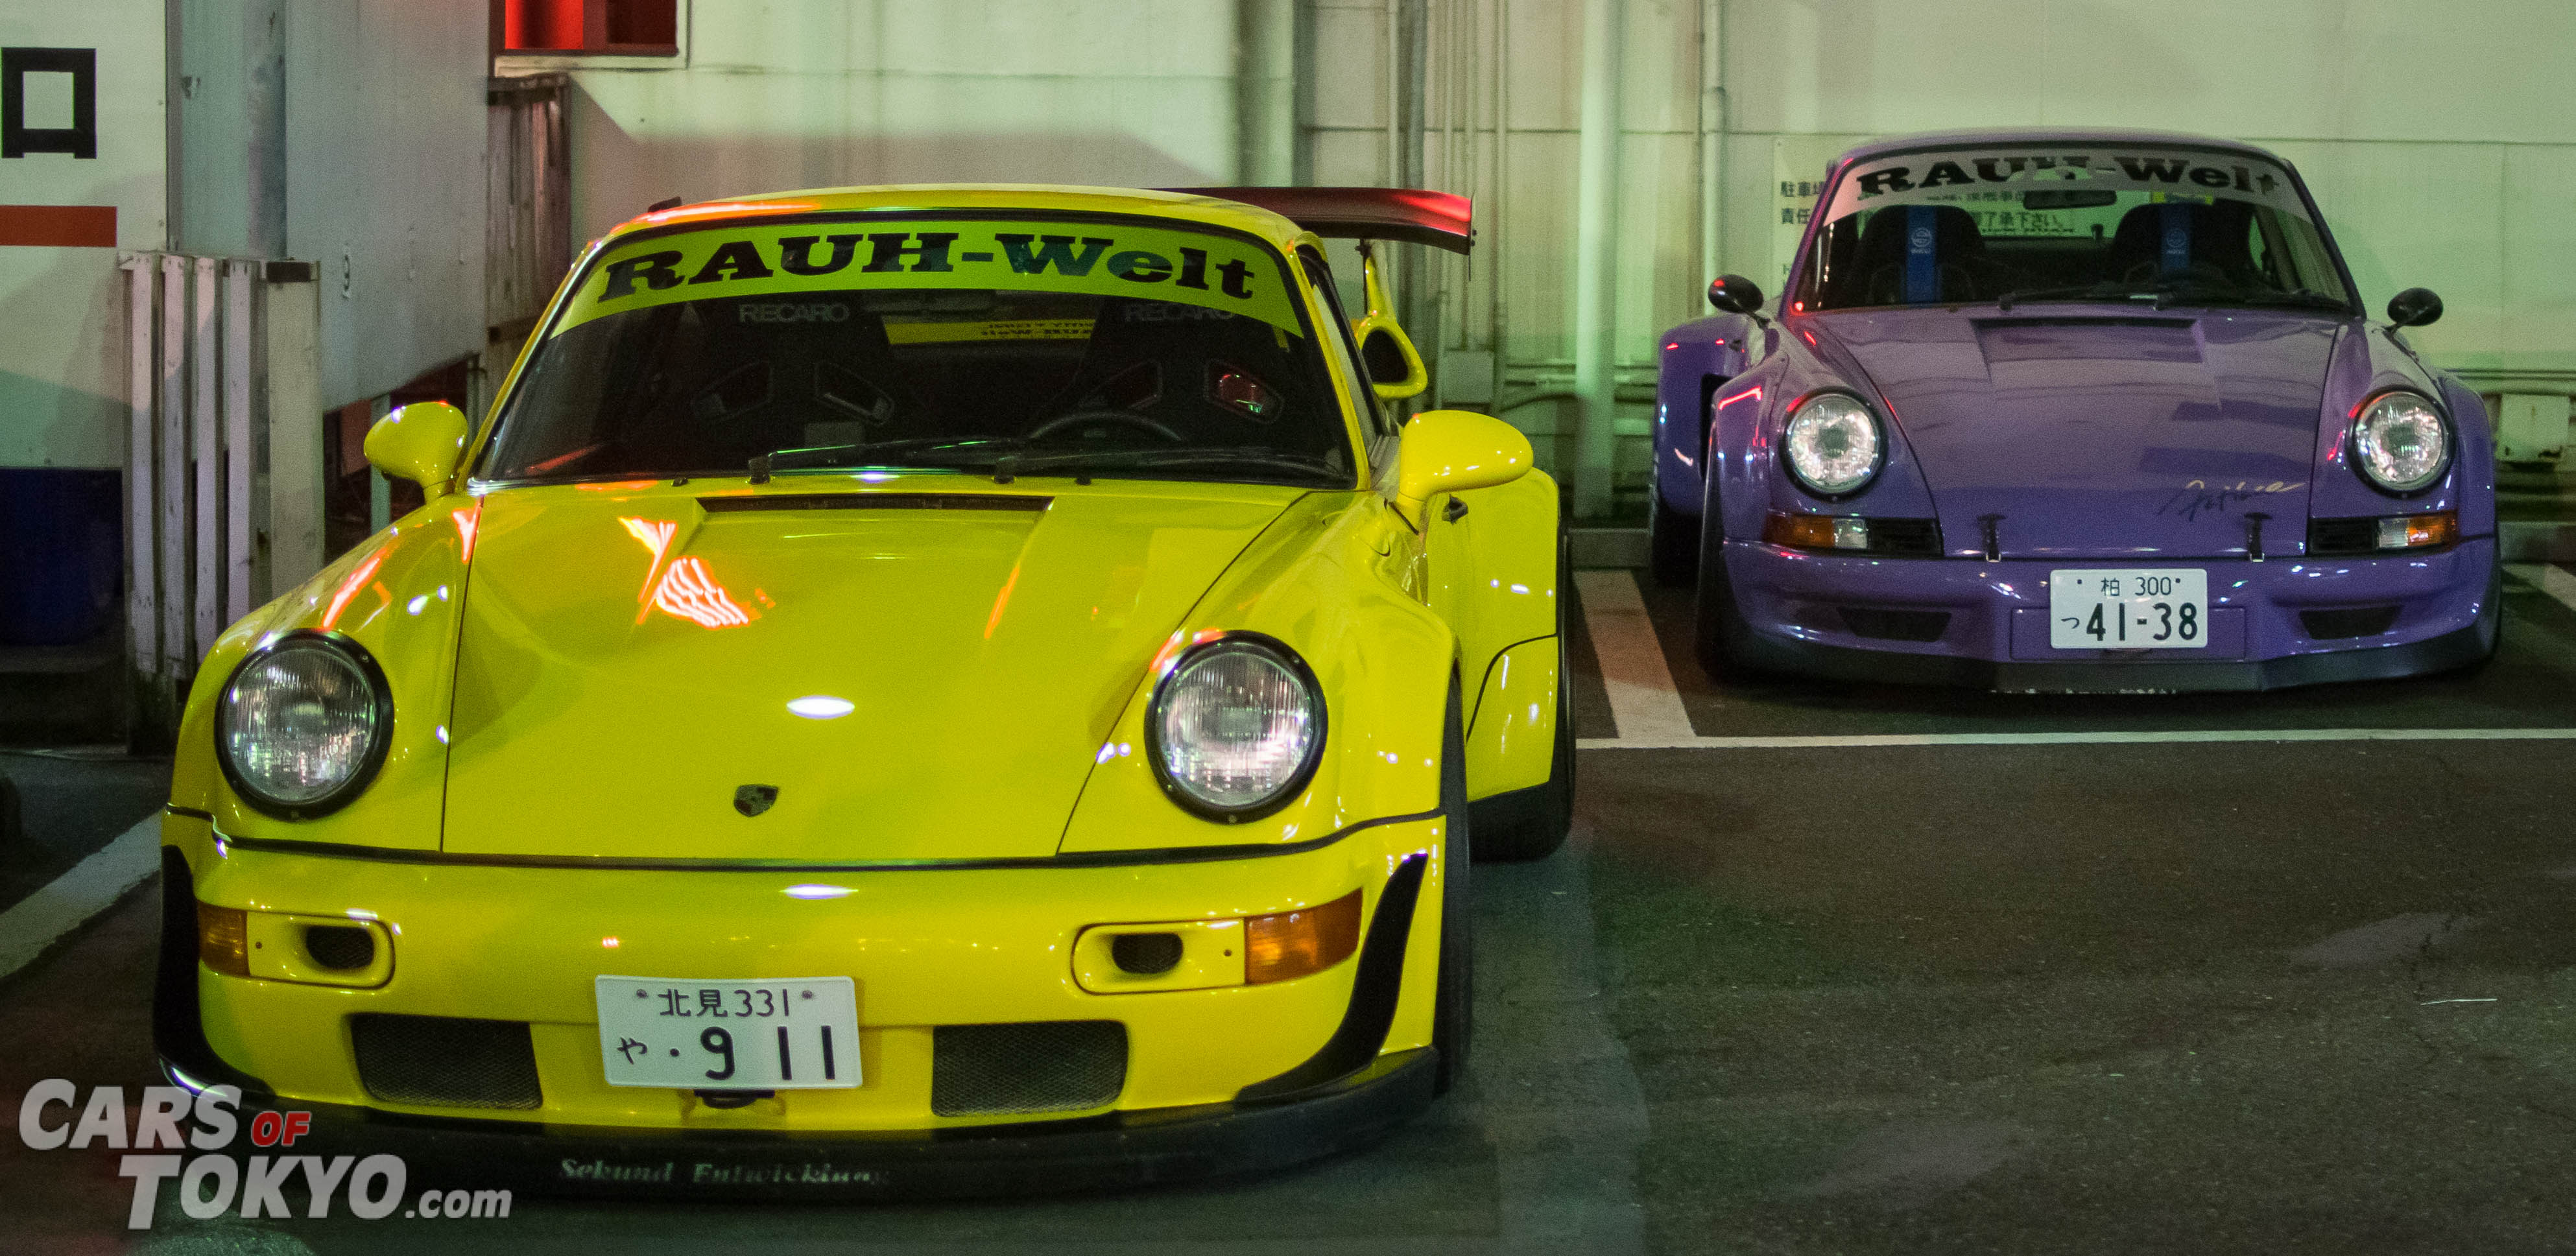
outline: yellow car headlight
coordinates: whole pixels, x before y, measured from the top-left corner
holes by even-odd
[[[362,791],[384,759],[394,720],[389,690],[381,671],[364,649],[342,637],[314,632],[287,634],[246,657],[225,686],[217,708],[217,757],[233,789],[259,810],[288,819],[306,819],[333,811]]]
[[[1311,671],[1286,644],[1256,633],[1234,633],[1203,643],[1184,654],[1157,684],[1146,717],[1146,733],[1153,766],[1169,794],[1188,809],[1209,819],[1236,822],[1257,818],[1290,800],[1313,773],[1325,735],[1325,704]]]

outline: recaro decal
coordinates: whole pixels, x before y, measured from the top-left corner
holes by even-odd
[[[1194,307],[1210,317],[1253,316],[1289,334],[1303,334],[1282,263],[1256,245],[1210,234],[1145,226],[935,222],[906,223],[910,230],[834,232],[816,224],[714,226],[687,234],[646,239],[613,250],[588,274],[555,328],[555,335],[611,313],[708,298],[792,298],[801,294],[873,289],[1014,289],[1144,298]],[[745,302],[734,317],[743,323],[841,321],[855,313],[846,303],[786,300]]]

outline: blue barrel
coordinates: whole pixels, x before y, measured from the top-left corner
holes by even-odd
[[[0,646],[63,646],[94,642],[114,630],[123,583],[122,498],[120,471],[55,468],[0,468]]]

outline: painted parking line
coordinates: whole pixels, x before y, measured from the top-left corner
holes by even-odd
[[[2576,609],[2576,575],[2558,566],[2550,564],[2507,564],[2507,571],[2539,589],[2571,609]]]
[[[1584,622],[1596,654],[1618,735],[1617,742],[1690,740],[1695,732],[1680,697],[1632,572],[1623,569],[1579,570],[1575,574]]]
[[[2082,745],[2101,744],[2177,744],[2235,742],[2487,741],[2576,740],[2576,728],[2331,728],[2321,729],[2101,731],[2014,733],[1958,733],[1755,737],[1693,736],[1661,739],[1629,738],[1578,740],[1578,749],[1619,750],[1680,749],[1793,749],[1869,747]]]
[[[119,900],[159,868],[160,817],[157,813],[140,822],[43,887],[0,914],[0,980],[4,980],[48,950],[58,940]]]

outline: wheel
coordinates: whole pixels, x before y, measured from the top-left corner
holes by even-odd
[[[1570,709],[1571,674],[1567,652],[1566,609],[1572,591],[1569,535],[1560,521],[1557,599],[1558,684],[1556,688],[1555,735],[1550,775],[1544,784],[1507,795],[1507,809],[1492,810],[1474,833],[1473,856],[1478,861],[1525,862],[1546,858],[1562,846],[1571,826],[1576,775],[1576,753]]]
[[[1434,1012],[1435,1093],[1447,1093],[1466,1072],[1472,1046],[1472,900],[1469,889],[1472,858],[1456,857],[1471,850],[1470,809],[1466,796],[1463,727],[1457,686],[1452,682],[1443,748],[1442,803],[1446,831],[1442,855],[1441,938]]]
[[[1699,541],[1699,574],[1694,620],[1694,637],[1700,659],[1712,679],[1745,672],[1736,644],[1749,633],[1736,602],[1724,558],[1724,529],[1722,512],[1718,507],[1717,485],[1712,474],[1703,499],[1708,508],[1702,514]]]
[[[2502,564],[2500,560],[2493,566],[2479,626],[2485,639],[2483,652],[2472,660],[2450,671],[2448,675],[2462,679],[2472,678],[2484,672],[2500,652],[2505,619],[2502,598]]]
[[[1699,560],[1701,519],[1667,507],[1659,487],[1649,492],[1649,568],[1655,583],[1668,587],[1687,587],[1694,581]]]

